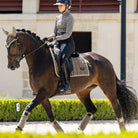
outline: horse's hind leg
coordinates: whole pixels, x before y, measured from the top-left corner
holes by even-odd
[[[103,91],[104,93],[107,97],[111,103],[117,118],[119,126],[121,130],[125,130],[125,125],[122,113],[121,107],[118,101],[117,96],[116,83],[116,79],[112,77],[108,78],[110,79],[105,79],[99,82],[105,82],[103,83],[98,83],[100,84],[99,86]]]
[[[94,114],[95,114],[97,110],[93,103],[92,102],[90,98],[90,90],[87,90],[83,91],[81,93],[77,93],[77,95],[80,100],[84,105],[87,111],[87,113],[85,117],[83,119],[79,127],[79,129],[83,131],[86,127],[88,123],[92,118]]]
[[[53,114],[50,102],[49,103],[49,98],[48,100],[47,98],[43,100],[42,105],[44,108],[47,114],[49,119],[50,119],[50,121],[57,132],[58,131],[63,132],[63,130],[55,119],[53,115]]]

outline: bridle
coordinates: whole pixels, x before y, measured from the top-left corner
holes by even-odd
[[[18,54],[14,55],[8,53],[8,59],[13,58],[13,57],[16,58],[16,59],[18,62],[23,59],[23,50],[20,43],[18,41],[18,37],[16,34],[16,38],[15,36],[12,40],[9,41],[11,42],[7,42],[9,43],[5,45],[7,49],[9,49],[11,45],[12,44],[17,41],[17,53]]]
[[[19,44],[19,40],[18,36],[17,36],[13,38],[9,43],[5,45],[7,49],[9,49],[11,45],[12,44],[17,41],[17,53],[18,54],[14,55],[8,53],[8,58],[12,58],[12,57],[16,58],[16,59],[19,63],[22,59],[27,57],[31,55],[37,51],[41,48],[45,46],[47,46],[49,49],[48,43],[50,42],[46,41],[44,44],[40,45],[40,46],[29,53],[25,55],[24,53],[23,55],[23,49],[20,43]]]

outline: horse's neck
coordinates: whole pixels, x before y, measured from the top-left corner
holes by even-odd
[[[50,61],[51,56],[50,58],[50,53],[48,48],[42,48],[38,50],[30,55],[26,57],[26,61],[29,68],[29,70],[37,70],[39,68],[43,69],[42,68],[41,66],[43,65],[45,68],[45,66],[48,62],[50,65],[51,59]],[[22,42],[24,54],[27,55],[31,52],[38,48],[41,45],[39,41],[38,43],[38,41],[34,39],[30,36],[26,34],[21,34],[25,36],[22,36],[23,39]]]

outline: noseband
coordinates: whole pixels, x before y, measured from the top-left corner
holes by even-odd
[[[8,53],[8,57],[9,59],[14,57],[15,58],[16,58],[18,62],[23,59],[23,50],[19,42],[18,41],[18,36],[14,37],[10,42],[7,43],[9,44],[5,45],[7,49],[9,49],[11,45],[12,44],[17,41],[17,53],[18,54],[14,55]]]

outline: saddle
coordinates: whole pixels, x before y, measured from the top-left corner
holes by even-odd
[[[73,52],[71,56],[66,62],[67,67],[70,72],[70,77],[77,77],[88,76],[90,75],[88,67],[87,60],[82,57],[79,53],[75,51],[76,52]],[[54,67],[56,76],[59,77],[60,77],[59,72],[60,68],[59,70],[60,64],[60,58],[61,52],[58,48],[54,47],[50,47],[50,51],[52,56]]]

